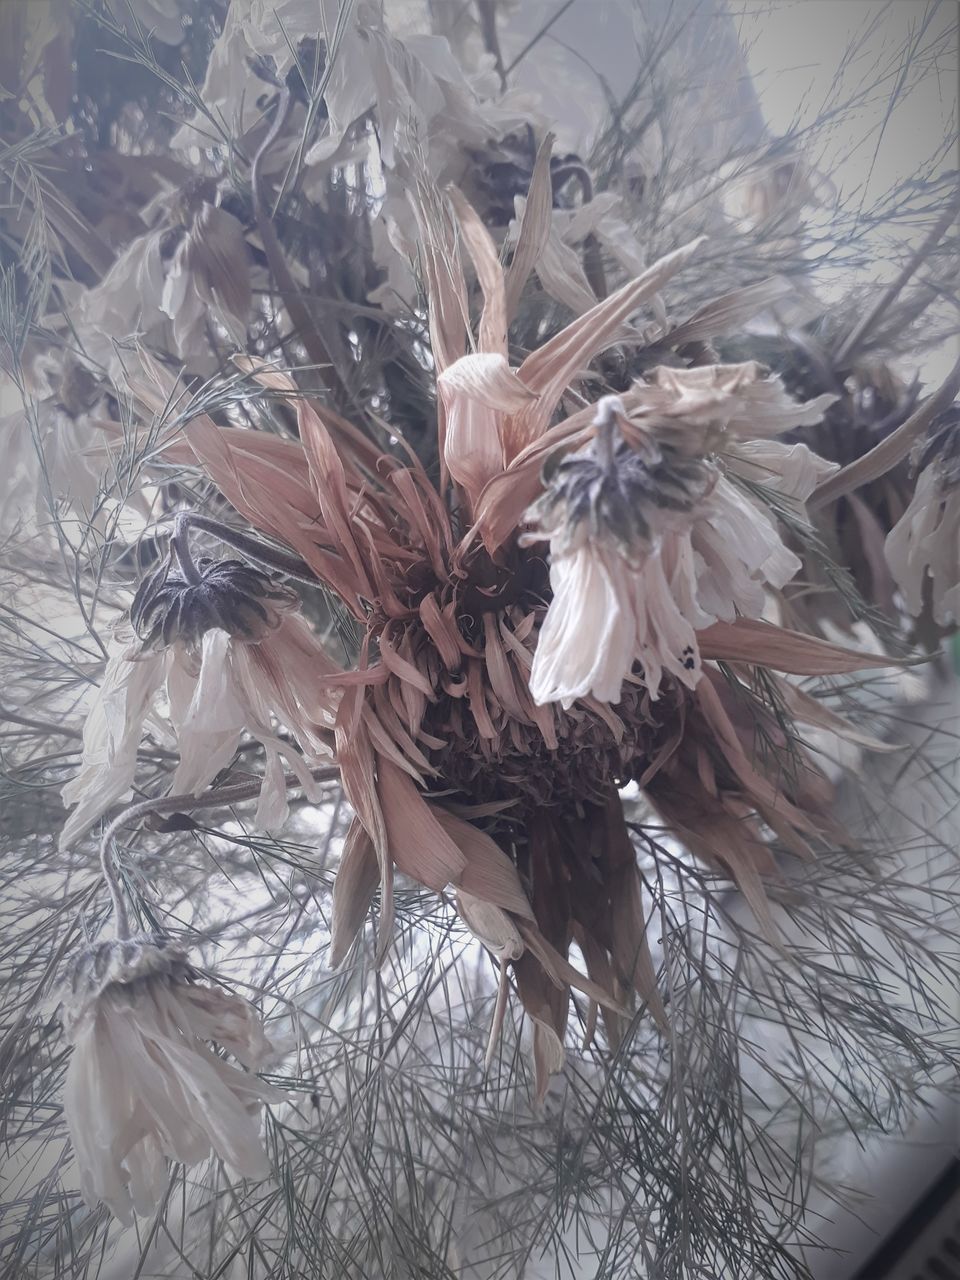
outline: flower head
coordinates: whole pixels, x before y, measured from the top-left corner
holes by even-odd
[[[615,704],[636,662],[651,700],[658,697],[664,671],[692,689],[700,678],[701,665],[696,633],[721,618],[731,622],[738,613],[757,618],[763,612],[766,586],[781,587],[798,571],[801,562],[783,544],[772,519],[722,474],[719,464],[704,451],[723,431],[715,406],[724,402],[715,373],[708,378],[662,380],[671,391],[666,424],[641,430],[627,419],[621,399],[607,396],[596,406],[597,439],[544,471],[545,492],[527,515],[534,527],[525,540],[550,539],[552,600],[541,629],[529,682],[536,703],[560,701],[565,707],[587,694]],[[677,428],[676,417],[685,399],[693,422],[688,434]],[[720,420],[733,421],[736,410],[725,405]],[[731,385],[738,388],[744,373],[736,372]]]
[[[283,612],[296,608],[298,598],[295,592],[272,581],[267,574],[240,560],[216,561],[202,557],[197,564],[197,573],[188,577],[172,568],[169,560],[142,580],[131,606],[130,617],[132,626],[147,649],[170,645],[178,640],[195,648],[207,631],[217,628],[245,641],[257,641],[280,625]]]
[[[275,1099],[278,1092],[251,1073],[274,1053],[250,1005],[227,991],[197,982],[184,952],[161,937],[143,936],[99,943],[83,952],[74,967],[64,1003],[63,1026],[73,1049],[65,1086],[64,1110],[80,1173],[82,1195],[92,1207],[102,1200],[124,1222],[153,1211],[166,1190],[168,1160],[193,1165],[215,1153],[240,1177],[264,1178],[270,1167],[258,1132],[261,1103]],[[234,1056],[247,1070],[230,1065],[210,1047],[213,1041]]]

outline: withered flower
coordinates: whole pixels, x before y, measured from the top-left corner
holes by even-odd
[[[335,702],[323,679],[335,670],[297,610],[298,596],[239,560],[193,562],[184,554],[178,570],[167,563],[143,581],[131,608],[131,626],[119,628],[113,640],[105,677],[85,725],[81,770],[63,789],[64,803],[77,805],[61,832],[61,846],[65,848],[128,792],[134,780],[138,748],[149,718],[172,735],[181,759],[171,782],[173,792],[201,792],[230,761],[245,732],[253,735],[265,749],[266,763],[256,820],[265,829],[281,826],[288,812],[283,767],[291,767],[311,795],[316,791],[308,766],[327,754]],[[278,736],[277,723],[290,733],[300,750]],[[161,714],[161,693],[167,714]]]
[[[181,202],[180,219],[183,230],[166,272],[160,303],[161,310],[170,318],[176,350],[183,360],[189,359],[198,347],[203,348],[208,344],[207,327],[212,316],[225,330],[235,344],[243,347],[252,298],[249,258],[242,223],[215,202],[216,194],[209,183],[185,192]]]
[[[622,683],[638,662],[650,699],[657,699],[664,671],[692,689],[700,679],[701,661],[696,632],[719,620],[762,616],[768,587],[782,588],[800,569],[800,560],[785,547],[771,517],[725,476],[716,452],[723,448],[732,475],[751,469],[757,484],[794,498],[806,497],[824,467],[804,446],[784,447],[768,440],[738,440],[745,432],[781,430],[810,409],[790,403],[775,381],[759,380],[755,366],[654,371],[652,386],[637,389],[635,400],[647,416],[632,424],[619,397],[608,397],[597,406],[596,439],[545,471],[546,491],[528,513],[533,528],[523,540],[550,539],[552,601],[541,629],[531,675],[531,690],[537,703],[559,701],[566,706],[590,691],[602,701],[619,702]],[[597,619],[597,631],[583,627],[583,616]]]
[[[65,1086],[64,1110],[80,1174],[81,1193],[92,1208],[101,1200],[125,1224],[154,1211],[168,1188],[168,1160],[194,1165],[214,1154],[225,1161],[236,1176],[262,1179],[271,1170],[258,1130],[261,1105],[280,1096],[275,1089],[252,1073],[274,1054],[251,1005],[221,988],[200,983],[184,952],[157,935],[102,941],[84,950],[72,968],[63,1011],[64,1030],[73,1048]],[[229,1051],[247,1070],[241,1072],[212,1050],[210,1041]]]
[[[242,223],[219,204],[216,183],[202,178],[142,211],[150,228],[127,245],[98,285],[81,296],[77,323],[87,353],[108,369],[123,370],[116,347],[135,337],[155,340],[166,333],[166,342],[190,368],[203,368],[209,358],[212,321],[224,331],[232,344],[243,346],[252,302],[250,259]]]
[[[389,457],[329,406],[296,394],[297,441],[194,417],[165,455],[179,464],[198,463],[240,514],[262,535],[291,549],[315,577],[337,593],[361,637],[358,666],[342,673],[317,654],[314,681],[337,691],[334,754],[355,818],[344,851],[334,896],[333,961],[343,958],[380,882],[380,953],[390,943],[394,870],[439,893],[451,889],[464,922],[513,973],[520,1000],[535,1024],[534,1059],[540,1095],[562,1060],[569,987],[578,987],[603,1014],[612,1041],[632,991],[662,1023],[665,1016],[645,935],[644,898],[617,788],[631,779],[649,790],[673,758],[695,811],[703,795],[699,850],[724,837],[708,823],[721,778],[724,813],[755,814],[759,841],[766,824],[798,844],[820,830],[820,774],[781,807],[773,780],[748,766],[738,727],[731,728],[709,659],[805,674],[870,665],[871,658],[749,618],[797,569],[770,516],[741,486],[735,467],[767,466],[800,500],[807,480],[792,473],[810,459],[773,447],[764,456],[725,460],[724,454],[822,412],[819,404],[798,405],[756,366],[665,371],[614,400],[550,425],[563,395],[592,360],[695,253],[696,242],[668,255],[511,367],[506,337],[509,320],[533,259],[517,251],[522,266],[504,271],[492,239],[467,200],[454,192],[450,208],[425,186],[416,199],[439,397],[440,487],[415,457]],[[465,330],[469,301],[459,246],[469,250],[484,299],[476,339]],[[552,564],[524,537],[524,512],[539,497],[540,532],[552,538]],[[272,393],[296,391],[285,374],[247,364]],[[732,853],[725,863],[763,907],[748,865]],[[587,961],[586,977],[566,959],[574,941]],[[573,452],[540,474],[544,461],[563,449]],[[668,808],[671,794],[665,781],[655,799]]]

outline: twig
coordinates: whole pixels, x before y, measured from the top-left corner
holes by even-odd
[[[838,367],[853,356],[872,326],[909,280],[944,235],[960,211],[960,203],[955,199],[947,209],[895,279],[884,290],[876,303],[853,328],[846,338],[840,344],[835,356],[835,362]]]
[[[167,816],[184,811],[217,808],[235,804],[259,795],[263,780],[257,779],[247,783],[238,783],[216,789],[200,796],[184,793],[139,801],[121,811],[106,829],[101,840],[99,854],[103,877],[111,897],[118,938],[123,939],[130,937],[129,917],[111,847],[117,832],[128,823],[151,814]],[[335,780],[339,775],[339,769],[333,765],[311,771],[312,778],[318,782]],[[286,787],[291,790],[304,784],[296,774],[288,773],[283,776]]]

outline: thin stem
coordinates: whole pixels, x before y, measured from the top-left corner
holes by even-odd
[[[233,784],[216,789],[200,796],[184,793],[139,801],[123,809],[107,827],[101,840],[99,854],[102,874],[111,898],[117,937],[122,940],[130,937],[129,914],[121,886],[118,865],[112,846],[118,831],[127,824],[148,815],[167,816],[181,812],[228,806],[259,796],[263,780],[258,778],[249,782]],[[326,766],[311,771],[312,780],[319,782],[333,781],[340,775],[337,766]],[[285,787],[291,790],[303,785],[297,774],[287,773],[284,777]]]
[[[289,269],[272,221],[262,167],[265,157],[281,134],[289,119],[293,101],[290,89],[284,86],[277,102],[273,121],[254,158],[251,168],[251,186],[254,214],[267,261],[296,332],[329,391],[335,393],[341,389],[341,380],[333,360]]]
[[[924,241],[918,248],[898,275],[883,291],[875,304],[862,318],[840,344],[835,357],[835,362],[838,366],[851,359],[862,345],[871,328],[908,282],[915,272],[936,246],[956,219],[960,210],[960,206],[955,199],[944,212]]]
[[[134,805],[124,810],[107,828],[101,840],[99,853],[102,876],[110,894],[113,911],[117,939],[124,940],[130,938],[130,926],[129,915],[120,882],[118,862],[113,855],[112,842],[117,830],[141,809],[142,805]]]
[[[202,515],[189,512],[179,514],[177,518],[177,530],[195,528],[212,534],[225,544],[237,550],[252,562],[308,585],[317,586],[318,580],[304,560],[271,547],[258,540],[215,519]]]
[[[623,403],[619,396],[609,395],[601,398],[597,403],[593,424],[597,429],[596,434],[597,452],[599,460],[608,474],[612,474],[616,471],[615,452],[615,430],[618,416],[626,415]]]

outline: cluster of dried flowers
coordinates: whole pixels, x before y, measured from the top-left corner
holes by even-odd
[[[83,948],[63,1004],[72,1055],[63,1100],[84,1196],[128,1221],[165,1203],[169,1160],[193,1167],[215,1153],[241,1178],[271,1173],[258,1130],[261,1103],[285,1096],[255,1075],[273,1053],[251,1005],[199,976],[114,859],[119,830],[136,818],[190,832],[189,810],[257,797],[244,837],[282,832],[295,794],[320,805],[335,770],[351,812],[333,887],[328,964],[344,963],[379,891],[376,958],[385,965],[396,940],[395,874],[446,900],[495,962],[498,980],[484,1061],[495,1061],[513,995],[532,1026],[533,1095],[541,1102],[565,1061],[572,993],[585,998],[583,1049],[625,1053],[641,1027],[655,1028],[668,1055],[683,1023],[636,843],[635,805],[694,860],[661,849],[656,873],[724,876],[740,890],[772,955],[786,955],[766,886],[783,850],[814,864],[850,843],[832,815],[833,785],[805,739],[816,730],[880,747],[799,681],[891,666],[891,657],[836,636],[837,596],[810,591],[857,520],[872,576],[857,574],[847,602],[955,623],[960,595],[960,506],[954,378],[923,403],[872,350],[889,350],[888,311],[831,348],[810,328],[749,333],[748,321],[808,302],[781,277],[753,278],[713,299],[704,290],[711,241],[672,220],[673,248],[651,262],[626,191],[599,191],[578,155],[554,156],[552,136],[523,94],[503,89],[494,5],[477,5],[490,56],[469,70],[440,35],[396,37],[372,3],[136,0],[121,18],[106,7],[73,23],[64,7],[30,29],[11,22],[5,105],[18,207],[5,229],[34,271],[19,301],[28,323],[5,328],[6,364],[24,402],[1,425],[14,451],[2,530],[53,546],[41,511],[53,511],[61,557],[77,565],[78,602],[91,635],[96,606],[116,616],[86,712],[79,763],[64,784],[60,854],[71,857],[109,815],[100,851],[118,936]],[[65,105],[52,91],[66,49],[81,73],[90,24],[179,96],[178,125],[153,157],[136,142],[150,136],[144,104],[111,124],[128,147],[96,152],[80,125],[85,89]],[[711,208],[716,225],[783,259],[803,234],[791,194],[813,192],[799,160],[774,155],[730,179],[735,209]],[[201,89],[173,74],[170,50],[184,43],[184,67],[208,40]],[[901,510],[857,496],[900,467]],[[837,526],[825,552],[806,505],[816,503]],[[831,446],[845,415],[867,432],[859,445]],[[47,172],[50,156],[64,155],[64,177]]]

